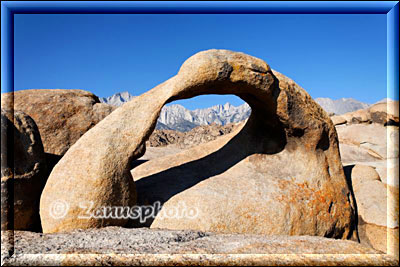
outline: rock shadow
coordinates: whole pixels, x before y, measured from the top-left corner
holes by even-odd
[[[353,188],[352,183],[352,176],[351,178],[352,170],[355,166],[354,164],[352,165],[348,165],[343,167],[344,172],[347,184],[350,191],[351,197],[354,204],[354,214],[355,212],[354,221],[354,230],[356,234],[356,236],[354,237],[352,237],[356,239],[356,241],[360,243],[360,237],[358,229],[358,222],[359,224],[358,217],[358,211],[357,204]]]
[[[130,168],[133,169],[142,164],[150,160],[139,159],[135,159],[137,160],[133,160],[131,163]]]

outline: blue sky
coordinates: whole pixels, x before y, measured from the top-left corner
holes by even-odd
[[[380,15],[222,15],[142,14],[123,15],[42,14],[16,14],[15,19],[15,90],[30,89],[82,89],[90,91],[101,97],[109,96],[118,92],[127,91],[134,95],[141,94],[176,74],[181,64],[189,57],[197,52],[208,49],[227,49],[246,53],[264,60],[274,69],[293,79],[313,97],[347,98],[351,97],[364,102],[373,103],[387,96],[386,87],[386,15]],[[243,102],[235,96],[221,96],[209,95],[176,102],[190,109],[206,107],[227,102],[238,105]]]

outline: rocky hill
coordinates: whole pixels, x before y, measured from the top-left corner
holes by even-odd
[[[155,130],[152,134],[146,144],[151,147],[161,147],[169,145],[176,145],[180,148],[188,148],[196,145],[214,140],[219,137],[226,134],[230,133],[238,127],[244,123],[242,122],[238,123],[230,123],[226,125],[221,125],[213,123],[209,125],[204,125],[198,126],[189,131],[183,132],[172,130]]]

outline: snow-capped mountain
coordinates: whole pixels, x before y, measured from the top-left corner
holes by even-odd
[[[201,109],[189,110],[178,104],[174,104],[163,107],[156,125],[156,129],[178,130],[183,132],[188,131],[200,125],[208,125],[214,123],[221,125],[240,122],[246,119],[250,116],[251,110],[250,106],[246,103],[239,106],[234,106],[229,103],[222,105],[217,105],[207,108]],[[322,106],[329,113],[341,114],[369,107],[370,105],[351,98],[344,98],[336,100],[333,100],[329,98],[317,98],[314,100]],[[99,98],[101,102],[107,103],[112,105],[120,106],[136,97],[127,92],[118,93],[110,97],[104,98]]]
[[[101,102],[116,106],[120,106],[124,103],[129,101],[136,97],[132,95],[129,92],[125,91],[126,92],[117,93],[111,96],[106,98],[102,97],[101,98],[99,97],[100,102]]]
[[[218,105],[203,109],[189,110],[182,106],[183,105],[176,104],[164,106],[157,122],[156,129],[165,129],[183,131],[188,131],[200,125],[208,125],[214,123],[222,125],[239,122],[248,118],[251,112],[251,109],[247,103],[236,107],[227,102],[225,105]],[[120,106],[136,97],[127,92],[122,92],[106,98],[99,98],[101,102],[116,106]]]
[[[182,106],[177,104],[163,107],[158,121],[174,129],[182,131],[186,131],[200,125],[208,125],[214,123],[222,125],[239,122],[248,118],[251,112],[250,106],[246,103],[237,107],[231,105],[229,102],[224,105],[218,105],[203,109],[189,110]]]
[[[359,109],[363,109],[367,108],[371,105],[370,104],[364,103],[354,99],[350,98],[343,98],[336,100],[335,100],[328,98],[315,98],[317,99],[313,99],[327,112],[330,113],[334,113],[338,115],[343,114],[349,112],[355,111]]]
[[[250,116],[251,110],[250,106],[246,103],[239,106],[234,106],[229,103],[224,104],[226,105],[218,105],[203,109],[197,109],[192,111],[196,118],[195,123],[202,125],[214,123],[222,125],[239,122],[246,119]]]

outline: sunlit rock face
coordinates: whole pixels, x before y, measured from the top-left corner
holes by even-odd
[[[32,118],[36,123],[40,132],[45,152],[46,153],[59,157],[65,154],[68,149],[87,131],[112,112],[116,107],[100,102],[97,96],[88,91],[71,89],[32,89],[30,90],[22,90],[10,93],[5,93],[1,95],[1,103],[2,107],[11,107],[16,110],[24,112]]]

